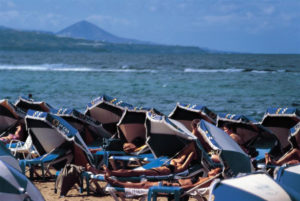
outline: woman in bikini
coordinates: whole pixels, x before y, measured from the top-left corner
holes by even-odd
[[[156,186],[160,185],[165,186],[174,186],[180,187],[185,190],[186,190],[190,189],[207,181],[209,181],[209,182],[205,183],[202,187],[208,187],[212,181],[213,180],[210,181],[209,180],[221,172],[221,168],[216,168],[208,172],[208,177],[197,177],[190,179],[181,179],[175,180],[172,182],[165,181],[157,182],[153,182],[145,181],[137,183],[125,182],[120,181],[110,178],[110,171],[106,171],[105,178],[106,181],[113,186],[119,187],[130,188],[149,188],[152,186]]]

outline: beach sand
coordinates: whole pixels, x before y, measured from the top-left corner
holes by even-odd
[[[78,190],[79,189],[74,188],[69,191],[67,195],[68,196],[62,197],[60,199],[59,194],[54,194],[54,181],[48,182],[38,181],[34,181],[36,182],[33,182],[40,191],[44,197],[46,201],[81,201],[85,200],[90,201],[100,201],[98,200],[105,201],[113,201],[114,199],[110,196],[101,196],[91,195],[87,196],[86,192],[83,192],[81,195]]]
[[[114,199],[110,196],[101,196],[91,195],[87,196],[86,192],[83,192],[81,195],[78,190],[78,189],[73,188],[68,192],[67,196],[59,198],[59,194],[54,194],[54,181],[48,182],[38,181],[34,181],[36,182],[33,182],[39,190],[40,190],[46,201],[100,201],[98,200],[105,201],[114,201]],[[166,201],[169,200],[165,197],[160,197],[156,200],[161,201]],[[126,200],[134,201],[138,201],[138,199],[128,199]],[[191,201],[197,201],[195,200],[197,199],[193,198],[188,199]]]
[[[45,199],[47,201],[100,201],[98,200],[105,201],[114,201],[113,197],[109,195],[102,196],[98,195],[96,195],[92,193],[88,196],[86,192],[80,193],[79,191],[79,187],[76,185],[69,191],[65,197],[60,197],[59,194],[54,193],[54,184],[55,182],[53,178],[51,180],[45,181],[37,180],[33,181],[34,185],[38,188]],[[158,197],[157,200],[160,201],[166,201],[169,200],[165,197]],[[107,184],[104,182],[99,182],[100,187],[103,187]],[[136,199],[131,198],[125,200],[137,201],[140,199]],[[55,176],[55,172],[54,170],[50,170],[51,174]],[[188,200],[192,201],[196,201],[196,199],[195,198],[191,198]],[[39,175],[41,173],[39,169],[38,171]],[[29,176],[28,173],[25,175]]]

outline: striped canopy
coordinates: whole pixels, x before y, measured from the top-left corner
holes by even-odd
[[[104,95],[95,99],[88,104],[86,109],[85,114],[92,117],[100,122],[106,130],[112,134],[116,133],[116,126],[126,108],[133,109],[133,106],[120,100],[119,99],[110,97],[106,95]]]
[[[197,128],[209,146],[214,150],[220,153],[221,158],[224,164],[228,166],[232,172],[230,172],[234,175],[237,175],[239,173],[246,173],[251,172],[252,168],[251,162],[249,157],[248,156],[241,148],[229,135],[219,128],[208,122],[204,120],[201,120]]]
[[[300,112],[298,109],[294,108],[268,108],[264,115],[263,120],[262,118],[261,124],[271,130],[276,135],[279,140],[281,145],[281,149],[283,153],[287,151],[290,147],[289,140],[288,142],[288,137],[290,133],[290,129],[294,126],[299,122],[300,122]]]
[[[178,121],[170,119],[164,116],[149,112],[147,112],[146,117],[146,134],[147,138],[146,142],[150,148],[153,154],[157,157],[163,156],[167,156],[172,157],[181,150],[189,143],[192,141],[196,141],[197,139],[183,124]]]
[[[49,113],[36,111],[32,110],[28,110],[27,114],[25,118],[26,125],[32,138],[33,144],[37,150],[40,155],[47,153],[49,153],[58,148],[63,144],[69,142],[73,143],[80,148],[85,152],[89,160],[92,161],[93,157],[80,135],[78,131],[62,118],[58,116]]]
[[[13,126],[18,122],[16,121],[22,120],[25,116],[27,114],[20,109],[16,107],[12,104],[6,99],[2,99],[4,100],[0,100],[0,132],[2,132],[8,129],[12,126]]]
[[[273,201],[290,201],[292,200],[286,191],[281,187],[270,177],[264,173],[255,173],[248,175],[230,179],[220,180],[215,180],[210,187],[209,201],[266,201],[264,200]]]
[[[263,126],[270,127],[281,127],[290,129],[291,128],[297,124],[300,120],[300,111],[296,108],[291,107],[289,108],[268,108],[263,117],[261,123]]]
[[[23,111],[27,112],[29,109],[34,110],[40,111],[49,112],[51,108],[53,108],[52,106],[47,103],[43,101],[34,101],[25,97],[21,96],[20,96],[18,100],[15,102],[15,106],[16,106],[22,109]]]
[[[211,123],[215,124],[216,116],[216,114],[210,110],[205,106],[199,105],[193,105],[189,104],[177,103],[175,108],[174,109],[169,115],[168,117],[175,120],[179,121],[185,125],[190,131],[192,130],[191,125],[192,120],[197,119],[203,119]]]
[[[281,166],[277,173],[276,178],[277,183],[286,190],[293,199],[294,200],[299,201],[300,199],[300,187],[299,183],[300,179],[300,164],[296,164],[298,165],[286,166]]]
[[[270,130],[264,127],[250,117],[242,115],[230,114],[226,113],[222,113],[217,115],[217,127],[221,128],[226,125],[235,128],[235,133],[240,136],[245,140],[244,144],[247,146],[253,146],[256,148],[267,148],[274,147],[278,142],[277,143],[277,138],[274,133]]]
[[[0,192],[0,200],[13,201],[19,201],[30,200],[43,201],[44,199],[43,197],[37,188],[31,183],[27,177],[13,167],[7,163],[1,160],[0,161],[0,187],[1,185]]]
[[[61,108],[59,109],[51,109],[50,112],[51,113],[61,117],[64,119],[79,131],[81,131],[85,129],[88,129],[91,134],[93,135],[94,139],[97,139],[99,137],[104,138],[102,137],[107,138],[111,137],[110,133],[107,132],[102,126],[100,122],[89,116],[85,115],[78,111],[74,109]]]
[[[0,143],[0,160],[5,162],[16,169],[21,172],[21,168],[20,168],[18,160],[15,158],[14,157],[11,153],[1,141]]]

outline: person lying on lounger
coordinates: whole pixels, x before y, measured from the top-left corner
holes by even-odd
[[[157,185],[167,186],[180,187],[185,190],[191,189],[192,188],[201,184],[203,184],[202,188],[203,187],[208,187],[212,181],[208,181],[222,171],[221,170],[221,168],[215,168],[209,172],[207,177],[197,177],[190,179],[181,179],[175,180],[172,182],[165,181],[157,182],[143,181],[138,183],[124,182],[113,179],[110,177],[111,175],[109,170],[106,171],[105,178],[106,181],[113,186],[127,188],[144,188],[146,189],[151,187],[152,186],[159,186]],[[204,182],[208,182],[206,183],[204,185]]]
[[[280,166],[284,164],[290,164],[288,165],[296,164],[300,163],[300,150],[296,148],[294,148],[278,160],[276,161],[270,158],[272,157],[267,153],[265,155],[265,163],[268,164],[276,165]]]
[[[0,138],[1,141],[7,144],[14,140],[24,141],[26,137],[25,136],[25,125],[20,123],[16,126],[16,129],[14,133],[13,134],[11,133],[6,136]]]
[[[121,177],[131,177],[144,175],[148,176],[167,175],[169,174],[181,172],[187,169],[191,162],[197,160],[197,155],[196,146],[194,142],[192,142],[186,146],[178,155],[169,161],[169,163],[159,167],[145,170],[130,170],[126,169],[112,170],[110,171],[110,175]]]

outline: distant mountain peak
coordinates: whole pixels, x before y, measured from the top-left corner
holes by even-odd
[[[101,41],[113,43],[120,43],[129,44],[133,43],[138,44],[149,44],[148,42],[144,42],[132,39],[128,39],[119,37],[112,34],[108,32],[94,24],[85,20],[83,20],[73,24],[58,32],[56,35],[60,36],[76,38],[84,39],[89,40]]]

